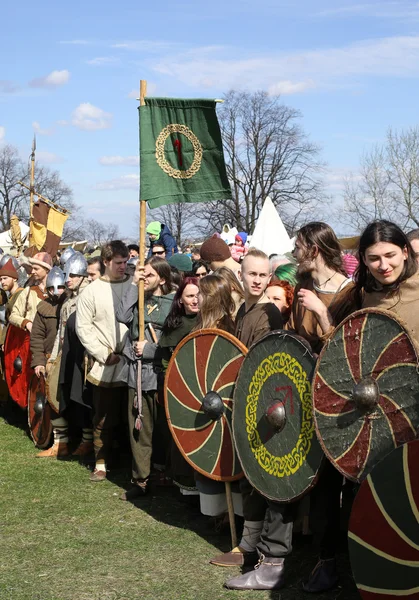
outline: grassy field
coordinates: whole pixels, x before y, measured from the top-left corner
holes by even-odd
[[[209,558],[229,548],[229,537],[212,535],[207,520],[185,505],[174,488],[156,488],[150,495],[134,504],[121,502],[118,497],[130,480],[127,465],[112,470],[109,481],[93,484],[89,482],[87,468],[72,460],[36,459],[36,450],[24,431],[0,420],[0,600],[206,600],[251,598],[255,600],[294,600],[311,597],[300,591],[300,580],[315,563],[315,552],[308,541],[296,540],[293,556],[288,561],[288,587],[280,592],[232,592],[223,588],[224,580],[238,573],[238,569],[221,569],[208,564]],[[346,556],[340,558],[341,586],[335,591],[315,597],[321,599],[355,600],[359,597],[352,581]]]

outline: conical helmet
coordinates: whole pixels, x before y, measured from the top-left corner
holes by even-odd
[[[19,261],[14,257],[8,254],[2,254],[0,257],[0,268],[1,268],[10,260],[17,271],[20,267]]]
[[[65,287],[65,277],[63,272],[60,267],[54,266],[49,272],[46,281],[46,286],[47,292],[51,288],[53,288],[53,295],[58,296],[59,294],[58,287]]]
[[[71,247],[67,247],[62,253],[60,258],[60,262],[61,268],[65,269],[64,268],[68,259],[76,253],[76,251]]]
[[[87,262],[83,255],[79,252],[75,251],[73,255],[68,259],[66,263],[65,268],[66,282],[71,274],[72,275],[87,277]]]

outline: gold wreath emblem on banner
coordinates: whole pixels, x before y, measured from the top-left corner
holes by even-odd
[[[171,177],[178,179],[188,179],[194,176],[199,170],[201,166],[203,151],[201,143],[194,133],[186,125],[178,124],[170,124],[161,131],[156,141],[156,155],[157,163],[163,171]],[[178,133],[182,134],[189,139],[193,147],[194,153],[194,158],[190,167],[186,170],[177,169],[171,166],[165,157],[165,143],[168,137],[174,133]]]

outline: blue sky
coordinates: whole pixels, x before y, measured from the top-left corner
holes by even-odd
[[[230,89],[260,89],[282,94],[283,102],[302,111],[302,125],[312,141],[322,145],[322,158],[328,163],[327,182],[337,204],[341,200],[343,176],[357,168],[361,153],[384,140],[388,126],[399,129],[417,125],[419,58],[419,2],[403,1],[344,2],[327,0],[290,2],[279,0],[239,0],[134,2],[101,0],[62,2],[4,2],[0,46],[0,143],[16,144],[23,156],[29,155],[33,132],[37,131],[37,158],[60,172],[63,179],[72,186],[76,202],[83,206],[87,217],[119,224],[122,235],[133,236],[138,213],[138,119],[136,99],[141,77],[149,81],[148,95],[187,97],[219,97]]]

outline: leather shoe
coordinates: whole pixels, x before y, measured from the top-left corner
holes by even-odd
[[[67,443],[55,443],[53,446],[46,450],[42,451],[35,456],[38,458],[46,458],[53,457],[55,458],[68,456],[69,452]]]
[[[248,566],[256,564],[258,560],[258,556],[256,551],[252,552],[247,552],[243,550],[239,545],[230,551],[212,558],[209,563],[214,565],[223,567],[240,566]]]
[[[148,480],[142,481],[136,481],[132,488],[122,493],[119,498],[123,501],[131,501],[139,497],[143,497],[147,494],[148,490],[147,486]]]
[[[335,587],[339,580],[336,568],[336,561],[333,557],[332,559],[320,559],[307,579],[302,585],[304,592],[314,593],[318,593],[329,590]]]
[[[283,558],[266,557],[262,554],[258,562],[252,571],[228,580],[224,585],[229,589],[242,590],[277,590],[282,588],[284,584],[284,574],[285,562]]]
[[[93,442],[88,442],[84,441],[86,442],[81,442],[79,445],[72,454],[72,456],[82,456],[80,457],[86,456],[93,453],[94,448],[93,446]]]
[[[106,478],[106,471],[99,470],[95,468],[93,472],[91,474],[89,478],[91,482],[97,482],[104,481]]]

